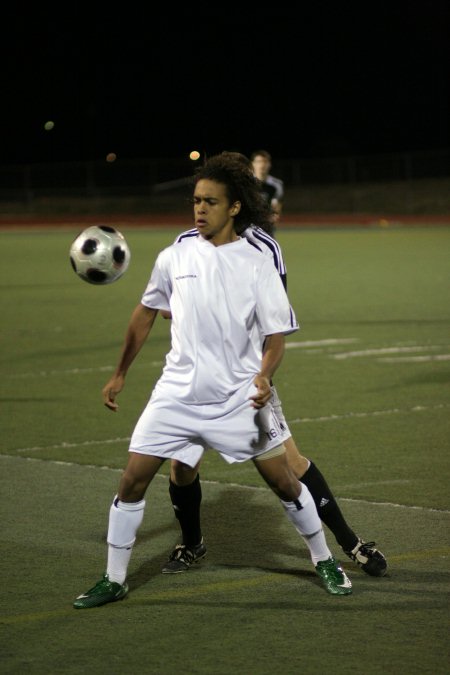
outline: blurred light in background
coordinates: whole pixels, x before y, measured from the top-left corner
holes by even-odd
[[[200,158],[200,154],[197,150],[193,150],[192,152],[191,150],[189,157],[192,161],[196,161]]]
[[[111,152],[106,155],[106,161],[110,163],[114,162],[117,158],[117,156],[115,153]]]

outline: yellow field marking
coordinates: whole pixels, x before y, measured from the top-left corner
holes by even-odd
[[[287,580],[282,575],[275,573],[266,573],[250,579],[244,579],[221,582],[215,582],[186,589],[173,589],[166,591],[160,591],[153,594],[146,595],[145,598],[131,598],[127,599],[127,603],[131,601],[134,604],[146,604],[153,601],[157,602],[159,601],[195,597],[213,592],[228,592],[234,589],[247,588],[259,585],[266,582],[278,580],[279,581]],[[81,612],[84,613],[83,610],[76,610],[70,607],[66,609],[52,610],[33,613],[10,616],[4,616],[0,617],[0,624],[10,625],[56,618],[64,616],[73,616]]]
[[[390,556],[388,561],[395,561],[413,560],[428,559],[437,556],[441,556],[450,555],[450,547],[443,547],[443,548],[412,552]]]
[[[0,624],[7,625],[19,624],[24,623],[61,617],[63,616],[67,616],[72,612],[69,610],[63,609],[65,610],[53,610],[38,612],[37,613],[23,614],[11,616],[4,616],[0,617]]]
[[[156,601],[195,597],[213,592],[228,592],[233,590],[257,586],[270,581],[288,581],[287,575],[281,575],[277,573],[266,573],[250,579],[243,579],[231,581],[214,582],[196,587],[191,587],[187,589],[163,591],[145,596],[144,598],[136,598],[134,602],[140,604]]]
[[[139,605],[168,600],[184,599],[212,593],[229,592],[233,590],[246,589],[270,582],[287,582],[293,578],[289,575],[284,575],[277,573],[267,573],[248,579],[242,579],[210,583],[185,589],[174,589],[152,593],[142,597],[135,597],[127,598],[127,604]],[[69,607],[66,609],[52,610],[26,614],[0,617],[0,624],[9,625],[22,624],[37,621],[71,616],[73,617],[83,611]],[[409,560],[417,560],[428,559],[438,556],[450,555],[450,546],[441,548],[419,551],[413,551],[402,554],[390,555],[387,563]]]

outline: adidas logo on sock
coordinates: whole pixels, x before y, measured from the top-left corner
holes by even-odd
[[[329,500],[325,498],[322,498],[320,502],[319,507],[322,507],[326,506],[329,502]]]

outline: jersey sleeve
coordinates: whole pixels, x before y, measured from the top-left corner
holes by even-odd
[[[272,263],[267,259],[261,267],[257,284],[257,315],[261,330],[264,335],[270,335],[276,333],[290,334],[298,330],[299,326],[294,312],[289,302],[287,295],[280,277]]]
[[[244,231],[243,235],[249,242],[252,245],[259,250],[265,255],[271,259],[281,278],[284,287],[287,292],[287,271],[283,256],[283,253],[281,248],[277,241],[260,227],[252,226]]]
[[[159,255],[156,261],[149,281],[141,299],[141,304],[149,308],[170,311],[170,298],[172,294],[172,286],[168,269],[168,257],[164,250]]]

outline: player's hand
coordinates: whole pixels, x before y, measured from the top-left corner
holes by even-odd
[[[253,408],[258,409],[262,408],[269,400],[271,396],[270,380],[266,377],[261,375],[257,375],[254,379],[254,383],[258,391],[254,396],[250,397],[250,400],[253,401],[252,406]]]
[[[124,376],[113,376],[105,386],[102,391],[103,402],[106,407],[115,412],[117,412],[119,406],[115,401],[116,397],[120,392],[123,388],[124,384]]]

